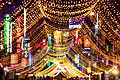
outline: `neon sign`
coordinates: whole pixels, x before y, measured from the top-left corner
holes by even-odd
[[[11,45],[12,42],[12,38],[11,40],[12,36],[11,33],[12,35],[12,27],[10,23],[11,22],[11,18],[9,14],[6,14],[4,17],[4,46],[6,50],[6,52],[11,52],[11,48],[10,48],[12,44]]]

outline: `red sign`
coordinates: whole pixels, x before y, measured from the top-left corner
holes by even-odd
[[[41,46],[39,43],[36,43],[34,47],[35,48],[37,49],[38,48]]]
[[[90,46],[90,42],[86,35],[84,37],[84,47],[89,48]]]

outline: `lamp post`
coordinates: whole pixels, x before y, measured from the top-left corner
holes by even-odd
[[[99,80],[101,80],[101,74],[99,74]]]

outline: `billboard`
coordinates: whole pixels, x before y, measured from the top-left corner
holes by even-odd
[[[55,44],[59,44],[62,43],[62,31],[60,31],[56,30],[55,32],[54,30],[54,42]]]
[[[27,58],[21,58],[21,65],[22,67],[26,67],[28,62]]]
[[[11,65],[14,65],[18,63],[18,55],[16,54],[11,54],[11,63],[10,61]]]

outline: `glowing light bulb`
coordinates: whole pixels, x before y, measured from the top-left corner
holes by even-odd
[[[3,67],[3,66],[0,62],[0,66]]]
[[[89,66],[87,69],[88,74],[89,73],[91,73],[91,68]]]
[[[5,66],[4,71],[8,71],[7,72],[9,71],[7,66],[6,68]]]
[[[112,74],[116,75],[120,74],[119,73],[118,69],[114,69],[112,72]]]
[[[93,16],[94,14],[93,10],[90,14],[91,15]]]
[[[41,42],[45,43],[46,41],[46,39],[42,39],[44,40]]]

